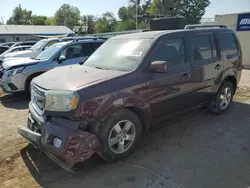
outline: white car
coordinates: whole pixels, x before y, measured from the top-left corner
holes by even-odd
[[[12,47],[5,51],[4,53],[0,54],[0,66],[4,58],[4,56],[10,53],[18,52],[30,49],[32,46],[27,46],[29,45],[25,46],[20,46]]]
[[[30,49],[22,51],[16,52],[11,53],[4,55],[3,60],[4,58],[4,61],[8,59],[23,57],[27,57],[32,58],[36,57],[36,56],[49,47],[54,44],[60,42],[60,40],[58,39],[42,39],[30,48]]]

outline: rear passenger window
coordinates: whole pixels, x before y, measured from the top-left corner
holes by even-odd
[[[202,35],[198,36],[192,37],[190,39],[190,45],[191,51],[193,58],[193,60],[198,61],[209,59],[213,58],[212,48],[211,46],[210,39],[209,35]]]
[[[182,38],[177,38],[175,39],[163,40],[157,47],[152,56],[151,61],[151,62],[156,61],[165,61],[168,63],[168,67],[170,67],[170,68],[185,62],[185,50],[184,43]]]
[[[235,38],[233,34],[231,33],[220,33],[219,35],[218,33],[219,38],[219,42],[221,49],[221,51],[226,52],[226,55],[232,55],[237,53],[238,51],[237,43]]]

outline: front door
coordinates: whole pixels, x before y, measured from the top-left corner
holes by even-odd
[[[184,38],[180,37],[170,38],[169,37],[161,39],[152,55],[151,59],[149,63],[156,61],[167,61],[168,69],[167,73],[153,73],[146,70],[146,77],[148,88],[143,97],[150,106],[151,112],[154,120],[161,120],[161,119],[172,115],[189,107],[190,105],[190,100],[188,100],[190,93],[192,93],[192,84],[190,81],[192,70],[190,63],[186,60],[186,52]]]
[[[81,62],[85,60],[88,57],[83,53],[83,49],[82,44],[76,44],[74,45],[68,46],[64,49],[62,51],[59,56],[59,57],[61,56],[65,56],[66,58],[66,60],[55,66],[63,66],[76,64]]]

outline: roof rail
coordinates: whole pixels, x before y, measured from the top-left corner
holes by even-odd
[[[225,25],[221,25],[209,24],[199,24],[195,25],[187,25],[186,24],[185,29],[189,29],[204,28],[226,28],[224,29],[229,28]]]
[[[103,37],[93,37],[89,36],[91,37],[75,37],[73,40],[73,42],[75,42],[83,40],[107,40],[107,38]]]

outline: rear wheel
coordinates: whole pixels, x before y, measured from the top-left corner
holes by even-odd
[[[235,93],[233,84],[230,82],[224,82],[220,89],[219,90],[216,96],[215,100],[211,101],[209,105],[209,109],[210,111],[215,113],[220,114],[224,112],[229,108],[233,98],[234,94]]]
[[[129,110],[122,110],[117,112],[110,117],[108,119],[100,128],[99,133],[99,138],[102,144],[102,149],[101,154],[104,159],[109,161],[121,159],[127,156],[133,151],[140,140],[142,127],[141,128],[141,123],[139,119],[134,113]]]

